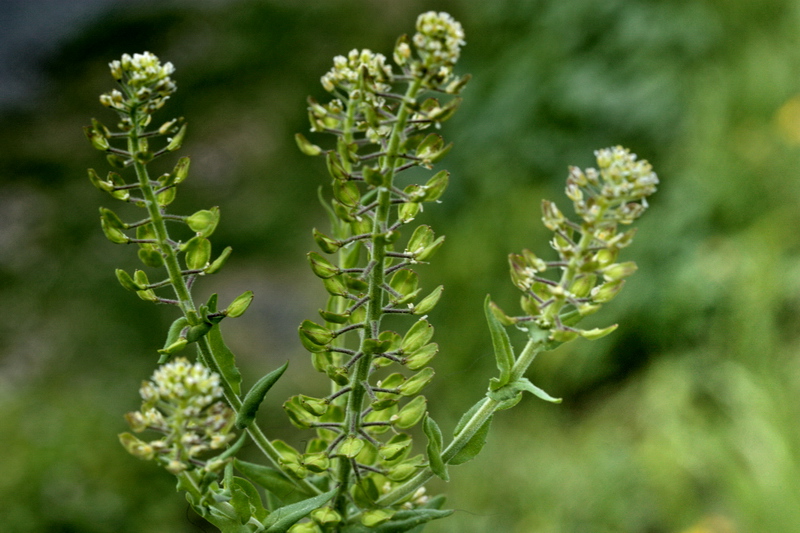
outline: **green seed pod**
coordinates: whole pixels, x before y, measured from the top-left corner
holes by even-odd
[[[372,509],[374,510],[365,511],[361,516],[361,524],[369,528],[374,528],[390,520],[396,511],[383,509]]]
[[[333,185],[333,192],[334,198],[349,208],[355,207],[359,205],[360,197],[360,192],[356,183],[352,181],[348,181],[334,180]]]
[[[430,133],[423,139],[417,147],[415,156],[423,160],[430,159],[430,157],[442,150],[444,146],[444,141],[440,134]],[[434,99],[433,103],[428,105],[428,107],[438,107],[438,103]],[[423,103],[423,111],[425,107],[425,103]],[[425,102],[431,102],[429,100]]]
[[[426,225],[422,225],[416,228],[409,240],[405,250],[406,253],[414,254],[422,251],[432,243],[434,239],[434,233],[430,227]]]
[[[326,161],[329,174],[333,177],[335,181],[343,182],[348,180],[349,178],[340,159],[338,154],[334,151],[329,151],[326,157]]]
[[[181,157],[178,161],[171,174],[172,183],[165,183],[165,186],[173,183],[177,185],[183,181],[188,177],[188,173],[190,165],[190,157]]]
[[[581,298],[588,296],[590,292],[594,287],[597,279],[597,276],[593,274],[585,274],[574,281],[568,290],[575,296]]]
[[[88,171],[88,176],[90,181],[94,187],[102,191],[109,192],[113,192],[113,183],[105,181],[100,179],[99,176],[94,169],[90,168]]]
[[[219,208],[215,206],[208,210],[201,210],[188,217],[186,220],[187,225],[195,232],[199,235],[206,237],[210,236],[214,231],[217,226],[220,217]]]
[[[382,186],[384,182],[384,177],[382,173],[377,169],[368,166],[364,166],[362,171],[365,182],[369,185],[376,187]]]
[[[333,338],[332,332],[326,328],[308,320],[305,320],[301,325],[299,329],[301,339],[306,338],[315,345],[323,347],[329,344]]]
[[[313,237],[315,241],[322,251],[326,253],[331,254],[337,251],[341,247],[341,243],[338,241],[326,236],[317,230],[313,228]]]
[[[613,264],[602,270],[603,276],[606,281],[617,281],[632,275],[638,268],[635,262],[629,260],[628,262]]]
[[[325,452],[307,453],[302,456],[302,465],[311,472],[314,473],[321,473],[326,471],[330,466],[330,460]]]
[[[302,405],[298,396],[294,396],[282,404],[292,424],[301,429],[310,429],[315,422],[315,417],[308,412]]]
[[[325,288],[328,293],[334,296],[338,296],[345,297],[348,295],[348,291],[341,277],[342,276],[334,276],[329,278],[322,280]]]
[[[185,262],[188,269],[193,270],[201,270],[208,266],[211,254],[211,244],[209,240],[204,237],[198,235],[189,240],[181,247],[185,254]]]
[[[85,126],[83,129],[85,134],[87,138],[91,143],[94,148],[100,151],[105,151],[109,149],[110,145],[107,138],[103,134],[102,132],[90,126]]]
[[[624,285],[625,281],[624,279],[614,281],[610,281],[594,288],[591,292],[591,298],[596,303],[605,303],[611,301],[621,290]]]
[[[165,149],[170,152],[178,150],[181,146],[184,139],[186,133],[187,125],[183,124],[177,133],[173,138],[168,138],[168,143]]]
[[[156,199],[158,203],[162,208],[172,203],[176,197],[177,191],[176,187],[172,187],[161,192],[156,195]]]
[[[401,463],[396,465],[387,472],[387,477],[389,480],[397,482],[405,480],[412,476],[418,470],[418,465],[406,462]]]
[[[438,343],[431,343],[424,346],[404,359],[405,366],[410,370],[417,370],[429,363],[438,352]]]
[[[154,268],[158,268],[162,266],[164,261],[161,253],[156,247],[149,245],[142,244],[137,253],[138,257],[144,265]]]
[[[207,274],[212,274],[217,272],[225,263],[230,256],[233,249],[230,246],[225,248],[217,259],[212,262],[209,266],[205,268],[204,272]]]
[[[431,202],[438,200],[445,191],[449,183],[449,171],[443,170],[434,175],[426,184],[424,188],[425,193],[424,197],[424,201]]]
[[[433,378],[435,373],[432,367],[427,367],[407,380],[403,384],[399,386],[398,390],[401,395],[407,397],[417,395]]]
[[[311,518],[316,522],[324,526],[330,525],[331,526],[338,524],[342,521],[341,515],[336,511],[330,507],[324,507],[315,510],[310,514]]]
[[[295,140],[299,149],[303,154],[311,156],[316,156],[322,154],[322,149],[318,146],[312,143],[304,136],[300,133],[295,133]]]
[[[147,274],[141,270],[135,270],[133,278],[136,284],[144,291],[150,284]]]
[[[234,318],[241,316],[248,308],[252,302],[253,298],[253,294],[252,291],[247,291],[242,294],[233,300],[226,310],[224,312],[226,316]]]
[[[407,269],[401,269],[393,274],[389,284],[392,288],[401,295],[406,295],[415,292],[417,289],[419,281],[419,277],[413,270]]]
[[[392,421],[394,426],[401,429],[407,429],[412,427],[418,423],[421,420],[425,413],[427,408],[427,399],[423,396],[417,396],[403,407]]]
[[[388,462],[402,457],[410,451],[412,440],[407,434],[396,434],[389,442],[379,448],[378,452],[381,458]]]
[[[327,279],[339,274],[339,269],[316,252],[309,252],[307,256],[313,272],[318,278]]]
[[[365,442],[361,439],[353,435],[348,435],[341,443],[338,448],[338,454],[342,455],[348,458],[355,458],[360,453],[364,446]]]
[[[134,292],[141,290],[144,288],[136,283],[130,275],[125,271],[121,269],[116,269],[115,273],[118,280],[123,287],[128,290]]]
[[[325,399],[319,399],[304,395],[299,395],[299,402],[304,409],[311,414],[316,417],[324,415],[327,411],[329,406],[329,401]]]
[[[415,254],[415,261],[426,261],[432,257],[444,243],[445,236],[439,236],[433,243],[426,247],[420,252]]]
[[[108,220],[105,218],[101,218],[101,228],[103,232],[107,239],[113,243],[120,244],[127,244],[129,241],[129,239],[120,229],[109,224]]]
[[[349,377],[347,371],[344,367],[339,367],[329,366],[325,371],[328,377],[338,385],[341,386],[345,386],[349,385]]]
[[[430,312],[437,304],[443,292],[444,288],[441,284],[421,301],[415,305],[412,311],[414,315],[424,315]]]
[[[419,203],[413,202],[408,202],[401,204],[398,208],[398,219],[404,223],[407,223],[414,219],[420,211],[421,207]]]
[[[429,342],[433,335],[434,329],[426,319],[419,319],[408,331],[404,337],[400,347],[403,353],[413,353]]]

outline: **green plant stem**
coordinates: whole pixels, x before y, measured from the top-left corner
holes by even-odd
[[[497,399],[487,396],[480,407],[466,423],[441,454],[444,463],[449,463],[466,446],[470,440],[493,415],[503,402]],[[376,505],[386,507],[398,503],[414,494],[416,490],[424,485],[435,475],[430,468],[426,467],[400,486],[379,498]],[[534,335],[529,339],[520,355],[512,368],[510,382],[513,383],[523,377],[528,368],[536,357],[544,348],[547,337],[543,335]]]
[[[388,221],[390,213],[392,195],[391,190],[399,158],[399,150],[410,113],[409,102],[415,102],[422,84],[422,79],[414,79],[408,87],[391,133],[386,153],[382,162],[383,185],[378,188],[377,200],[378,204],[372,230],[370,259],[375,265],[369,276],[368,300],[366,311],[366,325],[362,337],[361,353],[362,357],[358,360],[350,377],[351,390],[349,394],[345,418],[345,427],[349,435],[357,436],[360,428],[363,402],[366,391],[364,384],[368,380],[372,357],[366,348],[366,339],[378,337],[383,310],[383,287],[385,279],[385,264]],[[346,517],[345,497],[351,473],[350,461],[342,457],[338,463],[337,484],[338,490],[334,500],[336,508]]]
[[[131,130],[128,140],[128,151],[134,155],[133,164],[154,232],[168,273],[169,279],[177,297],[179,306],[190,325],[198,325],[201,321],[192,297],[181,271],[176,252],[170,244],[164,216],[159,205],[145,164],[137,160],[136,154],[141,151],[140,134],[136,113],[136,110],[132,114],[133,123],[138,125]],[[308,481],[299,478],[292,472],[282,467],[279,453],[257,425],[252,424],[247,430],[252,439],[274,465],[289,476],[296,484],[309,494],[320,494],[320,490]],[[225,397],[232,409],[238,413],[242,404],[240,399],[233,391],[231,384],[220,370],[217,356],[214,352],[208,339],[204,336],[197,341],[198,348],[202,363],[210,369],[220,375]]]

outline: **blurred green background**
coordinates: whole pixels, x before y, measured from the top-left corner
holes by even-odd
[[[325,98],[319,82],[335,54],[366,47],[389,54],[397,35],[411,31],[418,12],[445,9],[463,23],[468,39],[458,71],[474,74],[462,108],[442,132],[456,146],[442,165],[453,173],[443,204],[429,207],[420,219],[447,236],[447,244],[421,273],[425,286],[446,285],[445,297],[431,317],[441,349],[430,391],[432,414],[446,431],[481,394],[495,369],[481,307],[486,292],[511,312],[518,297],[507,276],[506,255],[526,247],[547,255],[546,232],[539,222],[541,197],[567,204],[562,192],[567,165],[591,166],[593,149],[621,143],[652,162],[662,181],[627,256],[641,267],[620,297],[591,319],[595,325],[621,324],[614,334],[598,342],[577,341],[539,358],[530,379],[565,402],[555,406],[529,398],[496,418],[489,442],[480,458],[452,471],[453,482],[429,487],[447,493],[455,514],[427,531],[522,533],[694,533],[797,532],[800,528],[800,86],[800,3],[796,0],[318,0],[6,1],[0,17],[0,292],[3,308],[0,335],[0,529],[11,532],[210,532],[174,491],[173,477],[124,453],[115,436],[126,429],[122,414],[138,407],[138,384],[150,375],[174,311],[142,302],[119,286],[112,271],[137,268],[134,250],[106,242],[98,226],[98,206],[119,207],[87,181],[85,167],[108,168],[79,130],[92,117],[112,121],[96,96],[112,87],[106,63],[126,52],[151,51],[176,65],[179,90],[164,114],[185,116],[191,125],[183,151],[193,159],[191,178],[179,191],[175,213],[220,205],[223,220],[214,237],[215,250],[231,244],[235,253],[222,273],[199,281],[199,295],[219,292],[223,302],[250,288],[257,297],[247,316],[227,323],[226,335],[251,381],[289,358],[291,366],[260,416],[270,435],[298,443],[308,435],[291,430],[278,404],[290,393],[320,391],[323,384],[296,338],[297,324],[315,315],[325,296],[305,265],[312,226],[326,227],[315,189],[328,181],[322,160],[300,156],[291,135],[307,131],[305,97]]]

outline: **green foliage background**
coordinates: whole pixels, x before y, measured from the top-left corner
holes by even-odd
[[[800,187],[800,3],[796,0],[467,0],[236,1],[122,3],[91,23],[38,65],[48,83],[42,93],[0,114],[0,451],[0,516],[5,529],[17,532],[189,532],[205,530],[174,490],[171,476],[127,455],[116,441],[124,412],[138,407],[137,385],[150,374],[174,311],[140,301],[117,285],[113,268],[135,268],[134,250],[106,242],[98,226],[97,207],[112,202],[88,184],[85,167],[106,168],[79,131],[91,116],[111,120],[96,98],[111,86],[106,63],[125,52],[151,51],[176,65],[179,92],[168,106],[169,114],[186,116],[191,127],[182,153],[193,157],[192,172],[175,205],[179,213],[219,204],[223,220],[213,239],[216,251],[231,244],[235,253],[221,274],[201,280],[201,292],[219,292],[223,302],[250,288],[257,298],[245,318],[226,322],[228,338],[251,380],[289,359],[291,369],[266,399],[274,404],[260,415],[273,438],[304,439],[289,429],[279,404],[292,391],[314,392],[321,385],[295,335],[298,323],[315,315],[325,296],[308,271],[304,254],[314,248],[309,228],[326,224],[315,190],[327,180],[323,161],[299,155],[291,135],[306,130],[305,96],[325,97],[318,81],[335,54],[366,47],[389,54],[398,34],[411,31],[418,12],[446,9],[465,25],[467,41],[459,71],[474,74],[462,108],[443,132],[456,146],[443,165],[453,173],[443,204],[428,208],[420,219],[448,237],[445,246],[422,273],[424,286],[446,285],[445,296],[431,317],[441,348],[430,392],[432,413],[446,432],[483,391],[494,366],[480,305],[486,292],[509,310],[516,305],[516,292],[508,280],[506,255],[526,247],[547,254],[547,234],[539,221],[542,196],[567,206],[562,191],[567,165],[590,166],[594,149],[621,143],[651,161],[663,182],[627,256],[641,267],[621,296],[594,318],[598,325],[620,322],[618,332],[596,343],[577,341],[536,361],[531,380],[565,401],[560,407],[529,399],[499,415],[482,457],[451,472],[453,482],[430,489],[447,491],[456,513],[429,532],[664,533],[796,532],[800,519]]]

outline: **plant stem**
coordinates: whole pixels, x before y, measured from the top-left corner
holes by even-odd
[[[487,396],[478,409],[466,423],[442,453],[442,458],[445,463],[449,463],[468,443],[471,439],[495,413],[502,402]],[[434,475],[430,468],[426,467],[400,486],[379,498],[376,505],[386,507],[395,504],[414,494],[415,491],[429,481]],[[546,337],[537,337],[529,339],[520,355],[512,368],[510,382],[513,383],[522,377],[535,358],[544,348]]]
[[[170,282],[176,294],[179,307],[191,325],[199,325],[202,319],[198,315],[197,310],[178,261],[177,255],[171,244],[164,216],[159,205],[145,164],[137,160],[136,154],[141,151],[141,133],[136,110],[134,110],[131,117],[134,124],[138,125],[131,130],[128,139],[128,150],[133,156],[133,163],[151,223],[158,242],[159,249],[164,259]],[[253,440],[276,467],[287,474],[296,484],[309,494],[322,493],[319,489],[304,479],[300,479],[290,471],[283,468],[280,462],[280,455],[258,426],[252,424],[247,430]],[[234,392],[230,383],[221,372],[218,362],[218,357],[214,352],[208,339],[204,335],[197,342],[201,362],[220,376],[226,399],[233,410],[238,413],[242,404],[240,399]]]
[[[377,338],[380,331],[380,323],[383,313],[383,286],[385,282],[387,235],[388,222],[392,203],[392,187],[397,165],[400,159],[399,153],[410,111],[408,103],[415,102],[422,84],[422,79],[415,79],[408,87],[391,133],[386,153],[382,158],[381,172],[384,176],[383,183],[378,189],[376,213],[373,224],[369,262],[374,265],[369,277],[368,299],[366,310],[366,325],[362,334],[361,352],[365,354],[359,359],[350,375],[350,391],[346,408],[345,427],[349,435],[357,436],[361,427],[361,412],[366,391],[363,384],[368,378],[373,357],[366,348],[366,339]],[[350,484],[351,467],[349,459],[340,458],[338,465],[337,483],[338,489],[333,504],[346,519],[345,496]]]

